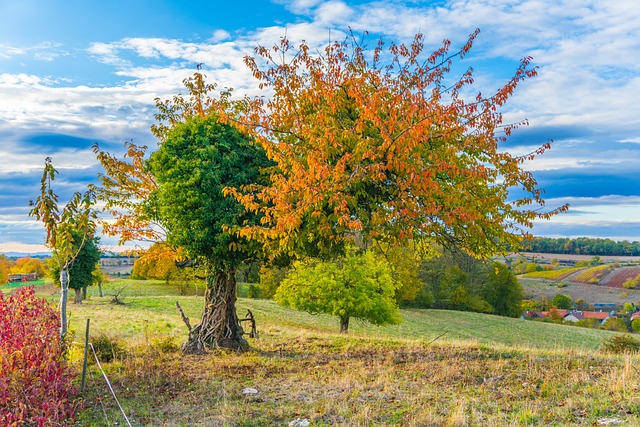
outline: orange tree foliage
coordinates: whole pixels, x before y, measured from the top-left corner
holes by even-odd
[[[67,420],[73,417],[77,405],[70,399],[76,391],[72,384],[73,374],[64,361],[61,342],[58,333],[57,313],[43,299],[36,297],[32,287],[17,289],[13,295],[5,296],[0,291],[0,426],[60,426]]]
[[[119,243],[137,240],[139,241],[154,242],[163,240],[165,232],[161,225],[156,221],[151,205],[146,202],[157,187],[154,177],[145,169],[147,146],[139,146],[131,142],[125,142],[126,151],[122,158],[101,150],[97,144],[93,146],[93,150],[106,173],[99,174],[100,186],[92,187],[98,199],[104,202],[103,210],[110,213],[112,220],[99,220],[104,233],[110,236],[119,236]]]
[[[137,278],[165,280],[167,282],[171,279],[179,274],[179,270],[175,262],[184,258],[184,256],[180,256],[176,250],[163,243],[155,243],[139,258],[135,262],[133,268],[133,273]]]
[[[41,259],[28,257],[23,257],[18,259],[17,259],[15,264],[11,270],[12,273],[37,273],[39,278],[44,278],[46,265]]]
[[[159,219],[155,206],[152,202],[153,194],[158,188],[155,176],[146,168],[149,147],[128,141],[124,143],[126,153],[121,157],[102,150],[96,143],[92,148],[105,172],[98,175],[100,185],[92,187],[98,199],[104,202],[103,211],[110,213],[110,218],[99,220],[104,233],[110,236],[119,236],[119,244],[133,241],[152,242],[165,242],[168,233]],[[220,110],[222,105],[228,105],[229,91],[222,91],[220,101],[210,97],[209,93],[216,89],[216,85],[205,83],[205,76],[197,71],[193,77],[184,80],[185,87],[189,90],[189,96],[176,95],[170,100],[155,99],[157,110],[155,116],[157,123],[151,126],[152,133],[158,138],[158,145],[162,145],[171,130],[177,125],[183,123],[190,117],[206,117],[213,111]]]
[[[0,254],[0,285],[7,283],[9,274],[12,266],[12,262],[4,255]]]
[[[244,58],[267,97],[246,98],[240,103],[244,114],[237,124],[261,143],[278,168],[272,171],[270,185],[247,187],[244,192],[230,190],[248,209],[263,212],[261,225],[241,231],[267,242],[275,253],[293,253],[301,251],[315,256],[343,252],[346,242],[356,236],[365,244],[379,242],[394,243],[425,239],[446,246],[457,245],[477,257],[503,251],[506,244],[516,248],[535,219],[548,217],[568,207],[540,212],[544,202],[534,177],[522,165],[549,148],[548,143],[527,156],[514,156],[498,146],[519,124],[503,124],[500,110],[520,82],[536,75],[529,58],[523,59],[512,78],[490,97],[478,92],[472,100],[465,97],[474,81],[472,68],[453,81],[448,75],[454,59],[462,59],[471,48],[477,30],[457,53],[451,53],[449,40],[433,53],[425,52],[422,34],[417,34],[410,45],[386,45],[381,41],[372,52],[353,40],[331,43],[320,53],[314,53],[305,42],[296,48],[285,38],[272,48],[256,47],[256,57]],[[517,189],[527,196],[510,200],[510,189]]]

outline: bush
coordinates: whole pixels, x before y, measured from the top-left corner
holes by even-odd
[[[102,362],[110,362],[117,360],[123,359],[126,353],[126,347],[121,341],[114,339],[104,334],[101,334],[91,339],[91,343],[98,359]]]
[[[72,375],[63,357],[63,347],[59,335],[59,322],[56,312],[42,299],[36,297],[33,287],[25,287],[17,290],[13,295],[6,297],[0,292],[0,426],[25,425],[42,427],[62,425],[63,421],[74,417],[75,404],[71,400],[75,390],[72,384]]]
[[[640,341],[636,340],[631,336],[627,334],[621,335],[615,335],[612,337],[605,340],[601,348],[605,352],[618,354],[623,353],[635,353],[640,351]]]
[[[254,284],[250,284],[248,288],[247,297],[253,299],[258,299],[262,297],[262,292],[260,288]]]
[[[609,317],[600,328],[605,330],[621,332],[627,332],[628,328],[626,324],[620,318],[614,317]]]
[[[556,294],[552,301],[553,306],[557,307],[559,309],[571,309],[573,305],[573,302],[570,296],[563,294]]]
[[[631,327],[634,331],[639,332],[640,332],[640,318],[635,318],[637,319],[633,319],[631,323]]]

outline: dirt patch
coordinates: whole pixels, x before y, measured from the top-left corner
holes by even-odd
[[[635,279],[640,273],[640,266],[633,267],[623,267],[615,270],[604,278],[603,277],[602,284],[606,286],[618,288],[622,288],[625,281],[629,279]]]

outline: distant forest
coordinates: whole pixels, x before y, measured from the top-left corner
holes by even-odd
[[[566,254],[608,256],[640,256],[640,242],[616,241],[610,239],[590,238],[579,238],[575,239],[561,238],[534,237],[532,240],[528,240],[524,242],[522,251],[527,252],[536,252],[562,254]]]

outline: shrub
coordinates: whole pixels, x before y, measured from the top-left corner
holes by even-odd
[[[260,287],[254,284],[250,284],[248,288],[247,297],[253,299],[258,299],[262,297],[262,293]]]
[[[126,351],[125,345],[120,341],[112,338],[104,334],[100,334],[91,339],[91,343],[98,359],[102,362],[112,362],[112,361],[124,358]]]
[[[6,297],[0,292],[0,426],[25,425],[43,427],[61,425],[65,419],[73,419],[75,406],[71,399],[75,391],[71,383],[73,375],[64,360],[62,343],[59,337],[59,324],[56,312],[42,299],[36,297],[33,287],[25,287],[17,290],[13,295]]]
[[[620,318],[614,317],[609,317],[600,328],[605,330],[623,332],[627,332],[628,328],[626,324]]]
[[[556,294],[552,301],[553,306],[557,307],[559,309],[568,309],[572,308],[573,302],[570,296],[563,294]]]
[[[615,335],[612,337],[605,340],[602,345],[601,350],[606,352],[618,354],[623,353],[635,353],[640,351],[640,341],[635,339],[631,335],[625,334],[621,335]]]
[[[631,323],[631,327],[634,331],[639,332],[640,332],[640,318],[635,318],[637,319],[633,319]]]

